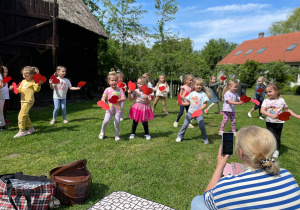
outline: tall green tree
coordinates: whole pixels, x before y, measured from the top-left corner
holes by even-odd
[[[300,7],[299,7],[295,9],[287,16],[287,20],[274,22],[268,29],[269,33],[271,36],[276,35],[288,33],[300,31]]]
[[[226,39],[222,38],[218,38],[220,39],[210,39],[203,48],[200,52],[201,57],[205,60],[207,64],[210,68],[212,71],[216,68],[216,64],[220,61],[226,56],[234,49],[238,46],[238,44],[231,42],[226,41]]]

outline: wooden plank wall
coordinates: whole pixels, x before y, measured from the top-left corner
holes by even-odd
[[[46,21],[52,19],[53,3],[47,2],[42,1],[44,0],[0,0],[0,40],[10,36],[16,33]],[[40,28],[23,35],[13,40],[18,41],[25,42],[41,44],[52,44],[52,24],[48,25]]]

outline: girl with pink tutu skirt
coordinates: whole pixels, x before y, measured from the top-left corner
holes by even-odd
[[[148,121],[154,119],[154,116],[150,106],[150,103],[149,96],[143,93],[142,89],[143,85],[147,86],[146,82],[146,78],[142,77],[140,77],[137,81],[137,87],[138,88],[133,91],[132,92],[129,88],[128,91],[128,97],[130,101],[136,100],[135,101],[135,102],[131,107],[129,113],[129,118],[133,120],[132,129],[131,135],[130,135],[129,139],[133,139],[135,138],[135,134],[138,123],[142,123],[144,128],[145,134],[145,138],[150,141],[151,137],[149,134]]]

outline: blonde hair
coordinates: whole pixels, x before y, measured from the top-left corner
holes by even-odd
[[[263,82],[264,84],[265,82],[265,77],[264,76],[260,76],[257,80],[261,79]]]
[[[150,79],[150,77],[151,77],[149,73],[147,73],[147,72],[142,75],[142,76],[146,77]]]
[[[268,84],[266,88],[270,87],[270,88],[274,89],[277,93],[277,97],[281,96],[280,95],[280,89],[277,83],[272,83]]]
[[[118,76],[118,80],[120,80],[120,78],[124,79],[124,74],[122,72],[118,70],[116,74]]]
[[[222,101],[224,101],[224,97],[225,93],[229,90],[229,86],[230,87],[233,85],[237,85],[238,83],[237,82],[233,80],[229,80],[226,84],[227,85],[223,88],[222,97]]]
[[[111,79],[112,77],[116,77],[118,81],[118,77],[116,73],[114,72],[109,72],[108,76],[107,77],[107,84]]]
[[[276,150],[276,140],[273,134],[267,129],[256,126],[250,126],[241,129],[237,132],[236,139],[236,149],[241,150],[246,161],[254,171],[255,170],[259,169],[264,171],[269,174],[276,175],[280,173],[279,164],[272,157],[273,152]]]
[[[109,73],[110,74],[114,74],[112,73],[116,74],[114,67],[113,69],[112,67]]]
[[[160,84],[164,84],[167,88],[168,85],[167,82],[165,78],[165,75],[159,75],[159,77],[164,77],[164,83],[161,83],[159,79],[157,85],[158,87]]]
[[[8,68],[5,66],[3,66],[3,71],[7,70],[8,72]]]
[[[39,73],[39,69],[37,67],[31,66],[28,66],[24,67],[21,71],[22,75],[23,74],[34,76],[32,75],[37,74]]]
[[[186,82],[190,76],[192,79],[194,78],[192,74],[188,74],[184,76],[183,81],[183,82],[185,86]]]
[[[214,78],[217,79],[217,77],[213,75],[212,75],[209,80],[209,86],[211,86],[212,82],[211,84],[211,80]]]
[[[206,88],[205,84],[206,85],[202,78],[198,77],[195,77],[193,83],[194,81],[194,84],[199,81],[202,86],[202,90],[210,99],[212,97],[210,91]]]
[[[137,79],[140,80],[144,83],[145,84],[142,84],[147,86],[147,78],[143,76]]]
[[[56,68],[56,72],[54,74],[57,78],[58,74],[57,72],[59,72],[63,70],[67,71],[65,70],[67,70],[66,67],[62,66],[57,66]]]

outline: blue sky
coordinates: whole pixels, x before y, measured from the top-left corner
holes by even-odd
[[[264,32],[266,37],[268,35],[268,29],[274,21],[287,20],[287,15],[294,9],[300,6],[300,0],[214,0],[206,1],[196,0],[176,0],[179,4],[179,8],[174,20],[168,23],[166,27],[171,29],[174,34],[179,33],[179,37],[188,37],[194,41],[194,50],[201,50],[201,49],[209,39],[215,39],[224,38],[228,41],[240,44],[244,41],[258,38],[258,32]],[[142,25],[148,26],[151,30],[156,23],[156,19],[154,4],[154,0],[136,0],[136,3],[143,5],[143,9],[148,11],[148,12],[141,21]]]

